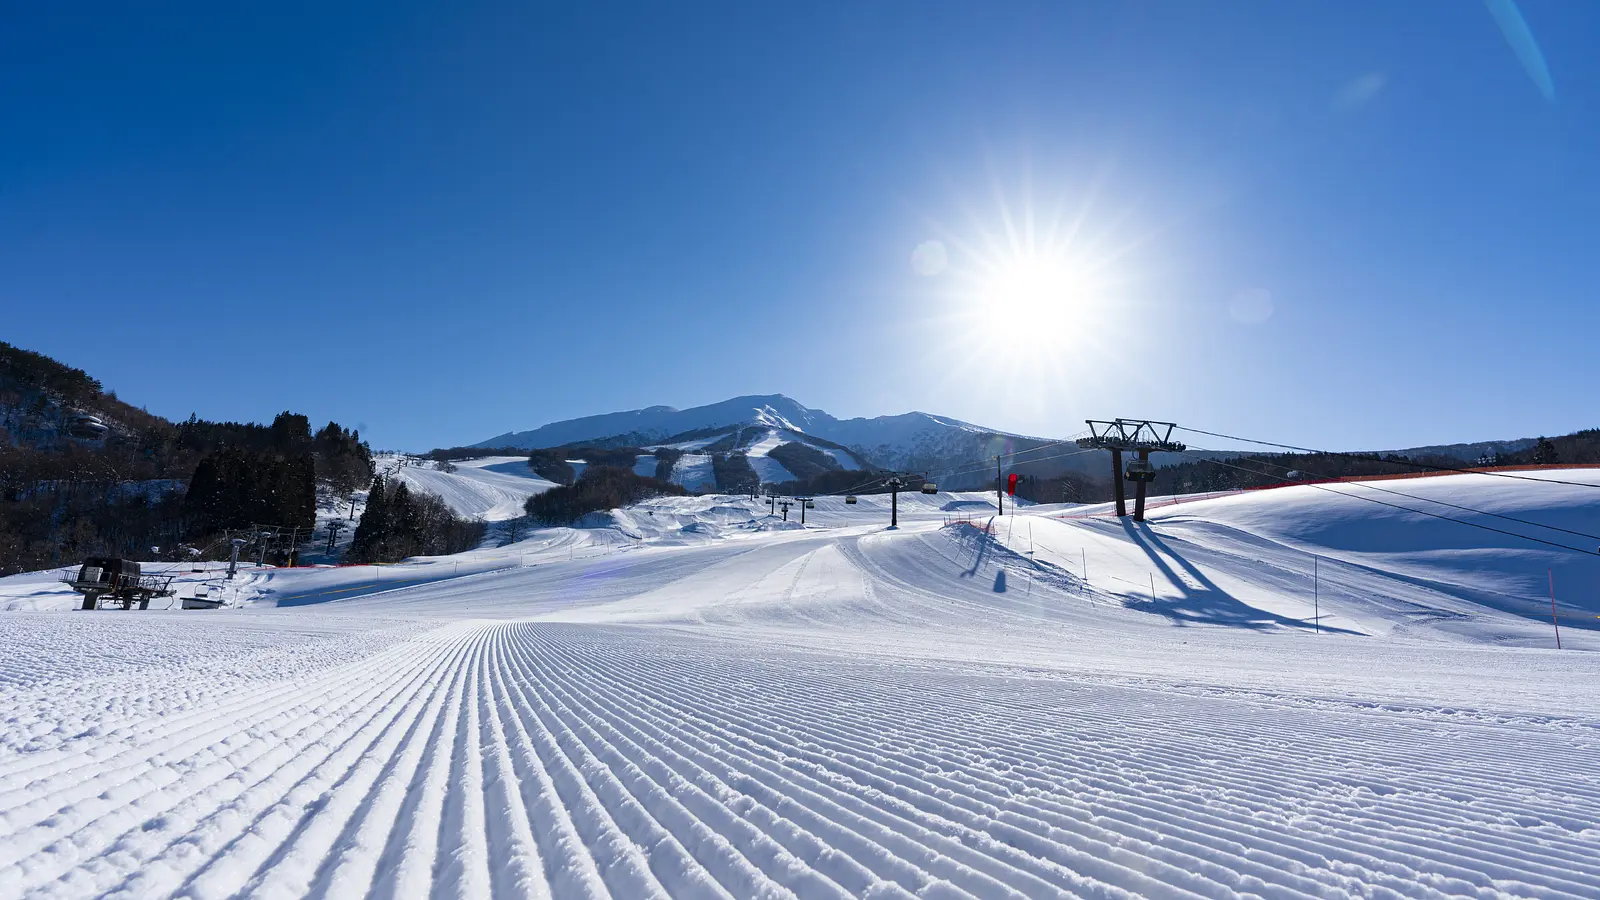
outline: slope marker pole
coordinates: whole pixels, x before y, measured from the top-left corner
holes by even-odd
[[[1313,555],[1314,567],[1314,623],[1315,633],[1320,634],[1320,595],[1319,572],[1319,556]]]
[[[1000,515],[1004,516],[1004,495],[1001,472],[1001,458],[998,454],[995,458],[996,464],[996,479],[997,509]]]
[[[1556,644],[1558,650],[1561,649],[1561,644],[1559,632],[1559,624],[1557,613],[1556,601],[1553,586],[1553,569],[1547,569],[1547,574],[1549,578],[1553,625],[1555,630]]]

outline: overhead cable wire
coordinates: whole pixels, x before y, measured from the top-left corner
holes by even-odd
[[[934,481],[966,474],[970,474],[989,471],[989,467],[985,465],[981,467],[961,470],[933,472],[909,473],[904,474],[920,474],[926,479]],[[1096,452],[1097,448],[1091,448],[1029,460],[1027,462],[1040,462],[1077,456],[1087,453]],[[893,476],[887,476],[846,491],[835,491],[823,495],[828,496],[851,493],[864,487],[884,481]],[[1065,443],[1064,440],[1056,443]]]
[[[822,496],[831,496],[843,494],[853,494],[863,489],[889,480],[894,475],[887,475],[882,477],[872,480],[842,491],[831,492]]]
[[[1477,474],[1543,483],[1595,488],[1600,488],[1600,484],[1556,479],[1464,468],[1422,463],[1400,458],[1385,458],[1377,455],[1348,452],[1322,450],[1248,438],[1184,426],[1175,426],[1181,431],[1306,453],[1318,454],[1407,466],[1425,470],[1453,472],[1463,474]]]
[[[1026,460],[1026,462],[1033,463],[1078,456],[1088,453],[1096,452],[1099,448],[1082,449],[1066,453]],[[935,473],[938,478],[946,478],[979,472],[989,472],[989,466],[985,465],[981,467],[957,471],[950,471]]]
[[[1422,502],[1431,503],[1474,514],[1496,518],[1538,528],[1542,528],[1600,542],[1600,535],[1577,531],[1497,513],[1487,511],[1431,498],[1418,496],[1357,480],[1346,481],[1301,467],[1299,470],[1320,478],[1340,481],[1351,485]],[[1251,460],[1256,463],[1289,473],[1296,470],[1288,467],[1266,462],[1262,460]],[[1204,448],[1192,448],[1204,452],[1217,452],[1204,450]]]
[[[1515,538],[1589,556],[1600,556],[1600,552],[1574,547],[1553,541],[1501,529],[1479,523],[1401,505],[1374,498],[1336,490],[1322,484],[1304,484],[1300,486],[1321,490],[1351,499],[1359,500],[1488,531]],[[1260,475],[1260,472],[1233,465],[1216,460],[1208,460],[1185,451],[1182,455],[1246,472]]]

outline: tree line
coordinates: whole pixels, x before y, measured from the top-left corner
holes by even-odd
[[[759,477],[750,464],[746,453],[741,452],[717,453],[712,455],[713,479],[718,492],[730,494],[755,494],[761,486]]]
[[[784,468],[798,479],[809,479],[830,471],[842,470],[842,465],[833,456],[804,443],[792,441],[780,444],[768,452],[768,457],[778,461]]]
[[[400,478],[374,479],[369,491],[366,506],[344,560],[353,563],[392,562],[414,556],[441,556],[474,549],[482,540],[487,528],[482,521],[460,519],[440,497],[423,491],[414,491]]]
[[[572,484],[554,488],[532,496],[525,503],[525,511],[535,523],[548,526],[570,525],[585,514],[632,505],[657,496],[681,496],[688,493],[681,485],[635,474],[629,467],[590,464]]]

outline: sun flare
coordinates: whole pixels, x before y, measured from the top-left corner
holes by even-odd
[[[990,314],[999,318],[1002,327],[1025,325],[1056,327],[1068,324],[1083,299],[1084,285],[1082,279],[1069,267],[1056,261],[1032,258],[1020,258],[1003,265],[980,290],[980,301],[986,305]]]
[[[992,181],[990,202],[956,196],[957,219],[927,218],[928,227],[909,254],[913,302],[905,311],[928,321],[927,357],[939,373],[941,391],[975,391],[1042,414],[1071,393],[1142,376],[1126,351],[1131,342],[1152,340],[1152,310],[1160,306],[1149,288],[1172,263],[1154,252],[1160,228],[1152,228],[1138,206],[1126,206],[1112,199],[1121,193],[1102,175],[1086,178],[1064,175],[1042,188],[1026,169],[1010,195],[999,180]]]

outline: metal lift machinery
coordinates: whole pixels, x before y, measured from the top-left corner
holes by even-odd
[[[1155,469],[1148,459],[1151,452],[1183,452],[1187,449],[1183,443],[1171,440],[1171,433],[1176,427],[1175,423],[1118,418],[1110,421],[1086,420],[1092,436],[1077,440],[1078,446],[1087,449],[1107,449],[1112,455],[1113,479],[1117,517],[1127,516],[1124,480],[1136,483],[1134,521],[1143,522],[1148,484],[1155,479]],[[1123,452],[1137,454],[1123,467]]]

